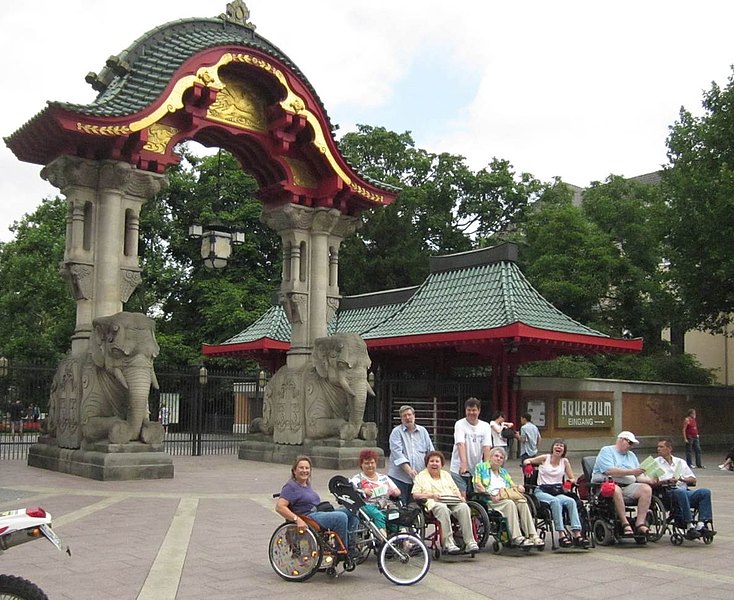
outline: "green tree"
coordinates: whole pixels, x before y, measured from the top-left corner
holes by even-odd
[[[626,328],[646,340],[646,350],[650,351],[660,345],[661,331],[677,320],[676,316],[678,308],[667,284],[667,273],[661,266],[664,258],[665,206],[659,185],[647,184],[611,175],[604,183],[596,182],[584,192],[582,208],[587,217],[606,235],[614,250],[614,266],[611,274],[612,284],[600,303],[602,319],[608,330],[618,335]]]
[[[560,310],[578,321],[591,325],[598,323],[603,301],[612,286],[615,266],[615,250],[608,237],[592,222],[588,219],[581,208],[573,205],[571,192],[565,184],[557,181],[546,189],[525,224],[525,244],[521,249],[521,262],[525,274],[540,293]]]
[[[667,142],[669,163],[664,170],[665,191],[669,202],[668,254],[671,278],[685,308],[688,326],[704,328],[714,332],[720,331],[731,320],[734,313],[734,254],[731,250],[731,241],[734,236],[734,66],[724,88],[714,83],[703,95],[703,114],[697,117],[682,107],[678,118],[671,128]]]
[[[58,197],[43,200],[36,210],[11,227],[16,237],[11,241],[0,245],[0,351],[17,362],[51,362],[59,360],[68,348],[75,321],[75,305],[63,280],[59,275],[59,263],[63,259],[66,222],[66,202]]]

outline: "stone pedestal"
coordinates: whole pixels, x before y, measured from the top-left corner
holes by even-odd
[[[314,467],[354,471],[359,469],[359,454],[365,448],[370,448],[375,450],[379,456],[378,467],[383,469],[385,462],[384,453],[381,448],[377,447],[374,441],[354,440],[347,442],[336,439],[305,440],[302,445],[286,445],[273,443],[272,437],[261,434],[250,434],[244,442],[239,447],[239,459],[290,465],[298,455],[308,455]]]
[[[58,447],[52,438],[42,437],[36,445],[30,446],[27,465],[35,467],[102,481],[113,481],[147,479],[170,479],[174,477],[174,468],[171,456],[163,452],[162,444],[152,445],[136,442],[124,444],[111,444],[107,442],[100,442],[83,449],[71,449]]]

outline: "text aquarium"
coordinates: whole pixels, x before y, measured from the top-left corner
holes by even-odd
[[[556,405],[557,427],[562,428],[608,428],[613,426],[613,402],[600,400],[566,399],[559,398]]]

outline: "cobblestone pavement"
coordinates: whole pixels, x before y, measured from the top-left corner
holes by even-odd
[[[334,580],[320,573],[305,583],[288,583],[277,577],[268,563],[267,544],[280,519],[274,512],[272,493],[278,491],[289,475],[288,466],[242,461],[230,456],[174,457],[175,479],[155,481],[100,482],[28,467],[23,461],[0,460],[0,510],[40,504],[54,515],[54,528],[72,552],[70,557],[46,543],[31,543],[9,550],[0,559],[0,572],[28,578],[45,590],[51,600],[181,600],[309,597],[330,599],[369,594],[381,598],[493,598],[497,600],[579,599],[590,600],[625,597],[731,599],[734,586],[731,558],[734,545],[731,522],[734,516],[734,473],[717,470],[717,456],[706,456],[708,469],[696,471],[700,486],[712,488],[717,535],[712,545],[687,541],[680,547],[672,546],[667,535],[659,542],[641,546],[629,542],[590,550],[522,553],[506,549],[500,556],[485,551],[473,559],[455,558],[433,561],[428,577],[413,587],[397,587],[380,575],[374,558]],[[325,484],[333,473],[316,468],[313,483],[324,499],[329,497]],[[580,473],[580,458],[572,458],[575,470]],[[518,467],[512,473],[519,480]]]

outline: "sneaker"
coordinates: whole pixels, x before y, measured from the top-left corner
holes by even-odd
[[[705,528],[705,524],[703,522],[699,521],[696,526],[695,528],[697,531],[701,531]]]
[[[470,553],[475,553],[479,551],[479,547],[477,543],[475,542],[471,542],[467,544],[465,548],[465,552]]]
[[[726,465],[722,464],[717,467],[721,470],[729,470],[724,466]]]
[[[702,465],[701,465],[696,468],[702,469],[706,469],[706,467]]]
[[[454,544],[447,544],[444,549],[444,553],[451,555],[462,553],[459,547]]]
[[[533,540],[528,538],[525,538],[522,543],[521,546],[524,547],[531,547],[535,546],[535,544]]]
[[[515,546],[519,547],[527,545],[526,542],[530,541],[528,539],[527,541],[524,537],[520,536],[512,539],[512,545]],[[529,545],[532,545],[531,541]]]
[[[695,470],[697,467],[693,465],[689,465],[689,467],[691,470]]]

